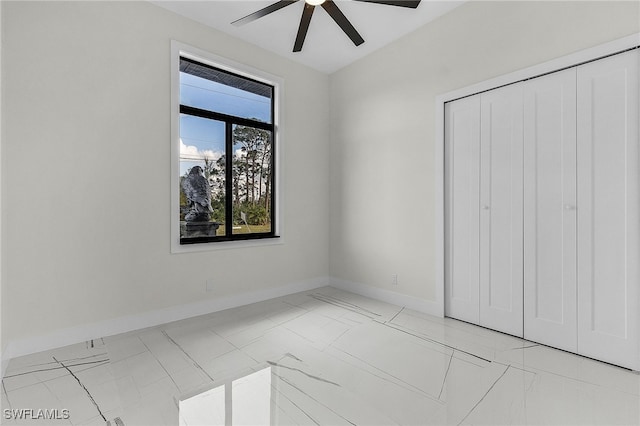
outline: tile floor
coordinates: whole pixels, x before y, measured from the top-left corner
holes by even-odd
[[[143,425],[195,425],[232,424],[261,425],[460,425],[475,424],[640,425],[640,377],[633,372],[450,319],[436,318],[407,309],[327,287],[130,333],[95,340],[11,360],[2,383],[2,424],[53,424],[126,426]],[[20,409],[29,409],[20,420],[7,418]]]

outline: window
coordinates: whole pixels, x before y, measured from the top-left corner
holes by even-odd
[[[177,181],[173,196],[179,198],[178,209],[173,208],[173,223],[179,223],[177,232],[180,245],[239,240],[252,240],[276,237],[276,159],[275,106],[276,86],[263,78],[254,78],[243,71],[236,73],[227,66],[218,67],[209,62],[181,54],[179,58],[179,117],[177,121],[179,145]]]

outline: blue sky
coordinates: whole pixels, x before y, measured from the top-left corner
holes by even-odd
[[[181,104],[246,118],[253,118],[266,122],[271,122],[271,102],[269,98],[258,95],[181,72],[180,77],[180,100]],[[180,174],[184,175],[192,166],[203,164],[202,159],[206,155],[216,160],[224,153],[224,138],[225,134],[224,123],[192,116],[181,115],[180,120],[181,155],[180,168]]]

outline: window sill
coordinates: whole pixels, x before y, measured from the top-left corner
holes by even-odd
[[[201,252],[221,250],[242,249],[246,248],[279,245],[284,243],[283,238],[277,236],[272,236],[239,240],[215,241],[203,243],[180,244],[179,242],[172,243],[171,252],[173,254]]]

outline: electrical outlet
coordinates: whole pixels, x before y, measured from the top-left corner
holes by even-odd
[[[392,278],[391,284],[395,286],[399,285],[398,284],[398,275],[393,273]]]
[[[206,292],[210,292],[214,290],[214,281],[213,279],[209,279],[207,280],[206,281]]]

